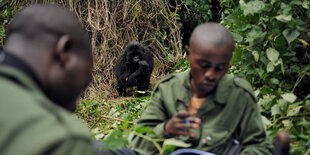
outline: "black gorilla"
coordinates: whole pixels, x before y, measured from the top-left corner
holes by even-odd
[[[146,48],[137,42],[130,42],[124,50],[118,57],[116,61],[116,66],[115,70],[118,83],[118,91],[119,95],[126,95],[126,88],[129,87],[137,86],[137,89],[143,91],[148,89],[150,81],[150,77],[154,66],[154,62],[152,53]]]

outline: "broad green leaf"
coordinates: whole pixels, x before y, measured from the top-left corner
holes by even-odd
[[[276,19],[282,22],[286,23],[292,20],[292,15],[279,15],[275,17]]]
[[[279,114],[279,116],[282,112],[281,111],[281,105],[279,104],[275,104],[277,105],[274,105],[271,109],[272,116]]]
[[[259,97],[258,96],[260,92],[260,89],[257,89],[254,91],[255,97]]]
[[[306,99],[310,99],[310,93],[304,98]]]
[[[273,116],[278,114],[280,115],[284,113],[285,110],[286,112],[287,106],[287,102],[285,100],[281,99],[277,101],[277,105],[276,103],[271,109],[271,112]]]
[[[269,60],[274,64],[272,65],[276,65],[277,60],[278,61],[280,53],[279,55],[279,53],[276,49],[272,48],[268,48],[266,51],[267,56]]]
[[[240,33],[232,32],[233,37],[236,42],[241,42],[243,39],[242,35],[238,34]]]
[[[270,104],[270,103],[275,97],[276,96],[268,95],[264,95],[262,99],[261,97],[258,102],[258,105],[262,106],[266,106],[266,105]]]
[[[119,130],[114,131],[105,141],[105,144],[102,149],[103,150],[113,150],[120,149],[124,148],[128,146],[128,141],[126,136],[125,138],[125,135]]]
[[[307,121],[307,120],[303,118],[304,119],[302,119],[296,123],[297,125],[306,126],[310,125],[310,121]]]
[[[271,121],[266,118],[266,117],[262,115],[261,117],[262,119],[263,124],[266,126],[271,126],[272,125]]]
[[[283,120],[282,123],[286,128],[289,128],[293,125],[291,121],[289,120]]]
[[[161,155],[170,155],[174,150],[175,152],[176,146],[172,145],[166,145],[163,147],[163,151]]]
[[[281,95],[283,99],[291,103],[292,103],[298,98],[292,93],[286,93]]]
[[[241,48],[236,48],[234,52],[233,51],[233,56],[231,60],[231,64],[234,64],[240,62],[242,59],[243,53],[243,49]]]
[[[106,134],[101,133],[96,135],[95,136],[96,140],[98,140],[102,139],[105,135]]]
[[[296,106],[298,107],[289,108],[287,115],[288,116],[292,116],[296,115],[301,111],[299,110],[303,107],[301,106]]]
[[[185,3],[187,5],[191,6],[193,2],[193,0],[186,0]]]
[[[242,10],[245,12],[244,13],[245,16],[249,14],[254,15],[256,13],[261,13],[261,12],[265,7],[265,3],[263,1],[257,0],[250,1],[247,3],[244,2],[244,0],[240,0],[239,2]]]
[[[252,54],[254,58],[255,62],[258,62],[259,58],[259,53],[256,51],[252,51]]]
[[[143,134],[146,133],[154,135],[156,135],[154,131],[153,130],[149,128],[144,126],[141,126],[135,129],[137,130],[134,130],[138,133],[139,133]]]
[[[279,84],[279,80],[275,78],[271,78],[270,81],[272,84],[278,85]]]
[[[304,1],[302,4],[302,5],[305,9],[309,9],[309,6],[307,1]]]
[[[300,0],[293,0],[288,4],[293,5],[302,5],[302,1]]]
[[[99,128],[97,127],[91,130],[91,132],[95,134],[98,134],[99,132]]]
[[[191,146],[191,144],[187,143],[183,142],[185,141],[178,140],[174,138],[168,138],[170,139],[165,139],[163,145],[163,146],[168,145],[173,145],[179,147],[187,148]]]
[[[268,73],[269,72],[273,72],[275,67],[274,66],[272,62],[269,62],[266,69]]]
[[[282,33],[283,35],[286,39],[289,44],[292,42],[297,39],[297,38],[300,34],[301,33],[296,30],[285,29]]]
[[[306,106],[310,108],[310,100],[306,100],[305,103]]]

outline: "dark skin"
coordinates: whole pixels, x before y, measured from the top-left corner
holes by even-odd
[[[20,58],[32,68],[41,83],[43,91],[47,97],[57,104],[70,111],[75,111],[76,101],[80,94],[87,86],[91,82],[92,59],[90,42],[86,32],[82,28],[78,20],[69,12],[59,7],[47,5],[48,6],[32,6],[24,10],[12,19],[13,20],[9,26],[10,33],[7,37],[6,43],[4,49],[9,52]],[[54,19],[54,23],[50,23],[50,21],[45,19]],[[31,27],[37,27],[33,32]],[[23,22],[18,22],[25,19],[28,19]],[[68,28],[66,28],[61,24],[65,24]],[[59,31],[55,34],[50,32]],[[31,20],[36,18],[41,20]],[[47,24],[47,28],[43,26]],[[22,24],[26,22],[29,24]]]
[[[190,46],[185,46],[187,54],[187,59],[190,63],[191,72],[190,73],[191,76],[190,83],[193,93],[193,97],[200,98],[204,98],[211,92],[215,89],[218,83],[227,72],[229,67],[229,63],[232,56],[233,47],[231,44],[221,45],[215,44],[211,42],[212,38],[202,38],[203,33],[194,33],[191,38],[190,42]],[[196,113],[190,113],[186,111],[179,111],[165,124],[165,135],[178,136],[180,135],[193,137],[195,136],[194,132],[190,132],[190,129],[198,129],[201,122],[200,118],[195,117]],[[184,122],[186,117],[190,122],[188,125]],[[208,35],[211,37],[213,35]]]

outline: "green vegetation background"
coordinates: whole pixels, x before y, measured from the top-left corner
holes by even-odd
[[[189,65],[182,55],[182,45],[186,44],[190,33],[195,25],[208,21],[217,21],[227,27],[233,34],[236,43],[236,47],[229,72],[236,75],[245,77],[254,87],[258,102],[269,139],[272,141],[277,131],[284,130],[289,132],[291,139],[291,154],[310,154],[310,30],[310,0],[223,0],[219,1],[213,0],[177,0],[163,1],[147,0],[143,2],[136,0],[128,0],[128,2],[133,3],[137,12],[137,6],[141,4],[140,13],[129,17],[129,21],[136,17],[144,17],[142,9],[159,8],[159,15],[151,17],[157,19],[152,21],[157,27],[150,35],[156,39],[157,43],[147,40],[142,40],[153,52],[156,59],[155,72],[152,81],[153,86],[160,77],[173,72],[181,72],[188,69]],[[102,67],[100,63],[95,63],[94,77],[96,85],[91,85],[80,101],[76,114],[86,122],[92,130],[95,139],[107,141],[106,149],[113,149],[125,147],[130,147],[127,139],[136,134],[152,141],[163,155],[174,149],[172,143],[182,147],[187,145],[166,139],[164,147],[158,146],[158,142],[165,141],[146,137],[143,133],[153,134],[146,128],[135,128],[135,122],[145,108],[150,97],[135,98],[137,97],[118,98],[114,91],[115,83],[115,77],[103,76],[98,70],[114,70]],[[3,46],[6,27],[14,12],[27,4],[38,2],[32,1],[21,3],[14,1],[0,0],[0,46]],[[122,38],[125,42],[115,49],[115,56],[106,65],[113,64],[115,58],[124,46],[127,38],[134,38],[140,41],[142,37],[134,34]],[[96,57],[103,57],[99,50],[105,51],[115,47],[117,43],[110,41],[109,46],[104,49],[95,44]],[[70,1],[62,0],[51,2],[60,4],[74,11],[74,6],[70,5]],[[119,5],[125,5],[124,1],[117,1],[115,8]],[[92,37],[96,32],[92,29],[87,27]],[[90,24],[85,20],[81,20],[85,26]],[[85,17],[75,11],[81,19],[87,18]],[[136,25],[127,25],[131,30]],[[97,36],[93,39],[98,43],[98,38],[103,39]],[[164,53],[154,52],[157,48]],[[94,58],[96,62],[103,60]],[[100,79],[108,79],[111,83]],[[75,5],[81,5],[78,0]],[[107,85],[99,85],[103,82]],[[143,8],[143,3],[147,8]],[[147,14],[155,13],[151,11]],[[138,25],[142,23],[134,23]]]

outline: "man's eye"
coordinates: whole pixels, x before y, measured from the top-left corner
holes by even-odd
[[[218,71],[223,71],[225,68],[225,66],[217,66],[216,69]]]
[[[200,67],[205,68],[209,68],[210,66],[210,64],[205,62],[201,62],[199,63]]]

